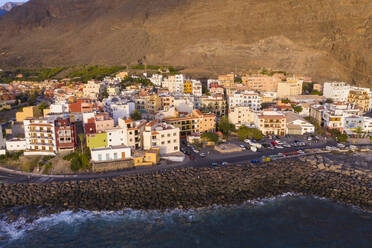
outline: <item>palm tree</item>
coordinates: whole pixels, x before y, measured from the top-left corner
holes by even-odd
[[[360,136],[360,135],[363,131],[362,127],[358,126],[356,129],[356,133],[358,134],[358,139]]]
[[[81,152],[83,155],[84,151],[84,141],[85,135],[81,133],[77,136],[79,136],[80,144]]]

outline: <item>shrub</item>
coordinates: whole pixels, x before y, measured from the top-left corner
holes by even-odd
[[[76,157],[72,159],[71,164],[71,170],[75,172],[79,171],[82,167],[82,165],[81,160],[77,157]]]

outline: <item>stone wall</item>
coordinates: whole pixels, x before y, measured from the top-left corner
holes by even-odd
[[[112,171],[130,168],[134,168],[134,164],[132,159],[127,159],[129,160],[116,161],[93,163],[92,167],[92,171],[95,172],[99,172]]]
[[[310,166],[299,160],[284,160],[271,163],[256,165],[249,164],[210,168],[188,168],[168,170],[136,175],[130,175],[114,178],[84,181],[73,181],[60,183],[38,184],[0,184],[0,208],[19,206],[39,206],[61,210],[81,208],[91,210],[118,210],[127,208],[140,209],[156,209],[195,208],[217,204],[221,205],[228,204],[239,204],[247,200],[275,196],[288,192],[301,193],[307,195],[314,195],[360,206],[365,209],[372,209],[372,194],[371,179],[365,175],[361,174],[357,176],[323,170]]]

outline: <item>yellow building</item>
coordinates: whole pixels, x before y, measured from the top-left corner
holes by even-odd
[[[192,113],[185,116],[169,118],[164,119],[165,122],[176,127],[180,129],[180,136],[184,137],[187,136],[197,133],[211,132],[215,132],[216,130],[216,115],[214,114],[204,114],[199,110],[193,110]]]
[[[184,94],[192,94],[193,92],[193,85],[192,81],[188,80],[187,79],[184,83]]]
[[[142,96],[136,99],[135,98],[136,109],[141,111],[141,110],[146,112],[149,113],[155,114],[158,110],[160,110],[162,106],[162,100],[157,94],[153,94],[153,95]]]
[[[160,160],[160,148],[153,148],[147,151],[139,152],[133,156],[134,166],[149,166],[158,164]]]
[[[350,90],[349,93],[347,100],[347,102],[348,102],[352,104],[356,104],[362,108],[364,112],[368,112],[370,109],[370,98],[367,92],[362,90]]]
[[[235,75],[232,73],[229,74],[221,75],[218,76],[218,80],[223,87],[230,87],[234,86]]]
[[[16,121],[19,122],[23,122],[24,120],[29,118],[34,119],[39,117],[39,111],[37,106],[30,106],[28,107],[24,107],[23,110],[16,113]]]
[[[277,96],[278,98],[282,98],[290,96],[301,95],[302,93],[303,81],[295,78],[288,78],[287,81],[279,82],[278,85]]]
[[[101,133],[91,134],[87,134],[86,140],[87,144],[87,145],[91,150],[95,148],[103,148],[108,146],[107,135],[106,131]]]

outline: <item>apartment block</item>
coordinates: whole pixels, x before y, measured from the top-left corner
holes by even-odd
[[[180,129],[166,123],[160,123],[157,121],[153,121],[145,125],[145,130],[143,134],[143,138],[144,150],[149,150],[153,148],[160,148],[160,154],[162,155],[174,153],[180,151]]]
[[[251,109],[250,107],[246,106],[237,106],[233,108],[230,108],[229,111],[228,118],[229,122],[235,125],[242,125],[246,124],[247,126],[255,123],[255,119],[256,115],[255,114]]]
[[[224,87],[233,87],[235,83],[234,80],[235,82],[235,75],[232,73],[229,74],[221,75],[218,76],[218,80],[219,84],[220,84]]]
[[[276,77],[265,75],[251,75],[253,76],[246,74],[248,75],[242,76],[242,83],[246,86],[251,90],[265,92],[276,92],[278,87],[278,83],[282,80],[281,79]]]
[[[363,109],[364,112],[367,112],[371,110],[370,102],[371,100],[369,95],[368,92],[367,92],[363,90],[350,90],[348,95],[347,100],[348,103],[355,104],[359,106]]]
[[[193,94],[193,84],[192,80],[186,80],[184,83],[184,89],[183,93],[186,94]]]
[[[275,111],[269,110],[265,110],[261,113],[256,115],[255,123],[257,128],[265,135],[277,135],[284,136],[286,133],[286,118],[284,114]]]
[[[84,97],[91,99],[97,99],[100,97],[104,90],[104,86],[102,82],[97,81],[93,80],[89,80],[91,81],[88,81],[83,90],[83,93]]]
[[[162,81],[162,87],[164,88],[166,88],[170,91],[168,92],[182,94],[184,89],[184,82],[185,80],[184,75],[180,74],[176,74],[178,75],[171,75],[166,78]]]
[[[144,148],[143,147],[143,133],[147,122],[144,120],[135,121],[131,119],[119,119],[119,127],[123,129],[124,141],[124,145],[136,150]]]
[[[202,96],[202,83],[198,80],[192,80],[192,94],[197,97]]]
[[[95,124],[96,132],[105,131],[109,129],[115,128],[114,127],[114,119],[110,117],[108,113],[98,113],[100,114],[95,114]]]
[[[350,89],[350,85],[344,82],[325,82],[323,86],[323,96],[327,98],[331,99],[336,102],[344,102],[347,100]]]
[[[236,92],[234,95],[228,96],[228,102],[229,108],[233,108],[237,106],[244,106],[249,107],[253,110],[256,111],[260,110],[261,106],[261,97],[258,93],[251,91],[244,91],[240,92]]]
[[[299,79],[293,78],[287,78],[287,81],[284,81],[278,82],[277,97],[280,98],[284,98],[289,96],[302,95],[303,82],[304,81]]]
[[[157,94],[153,94],[151,95],[141,96],[135,99],[135,103],[136,109],[140,111],[149,113],[154,114],[159,110],[161,109],[161,99]]]
[[[77,132],[75,123],[71,122],[70,118],[57,118],[54,123],[55,127],[56,144],[58,152],[67,150],[74,151],[78,144],[77,141]]]
[[[57,152],[56,136],[55,129],[54,121],[42,119],[39,120],[31,119],[24,120],[24,125],[26,142],[26,146],[25,155],[55,155]]]
[[[227,109],[227,105],[226,100],[223,95],[219,94],[214,94],[216,95],[208,96],[203,96],[199,98],[200,102],[202,108],[214,114],[218,117],[224,116],[226,113]]]
[[[339,103],[335,103],[331,104],[327,103],[324,105],[324,109],[323,116],[324,126],[330,129],[337,129],[341,131],[341,133],[344,129],[344,122],[346,117],[357,115],[357,116],[361,116],[363,112],[363,110],[361,107],[349,104],[338,102]]]

